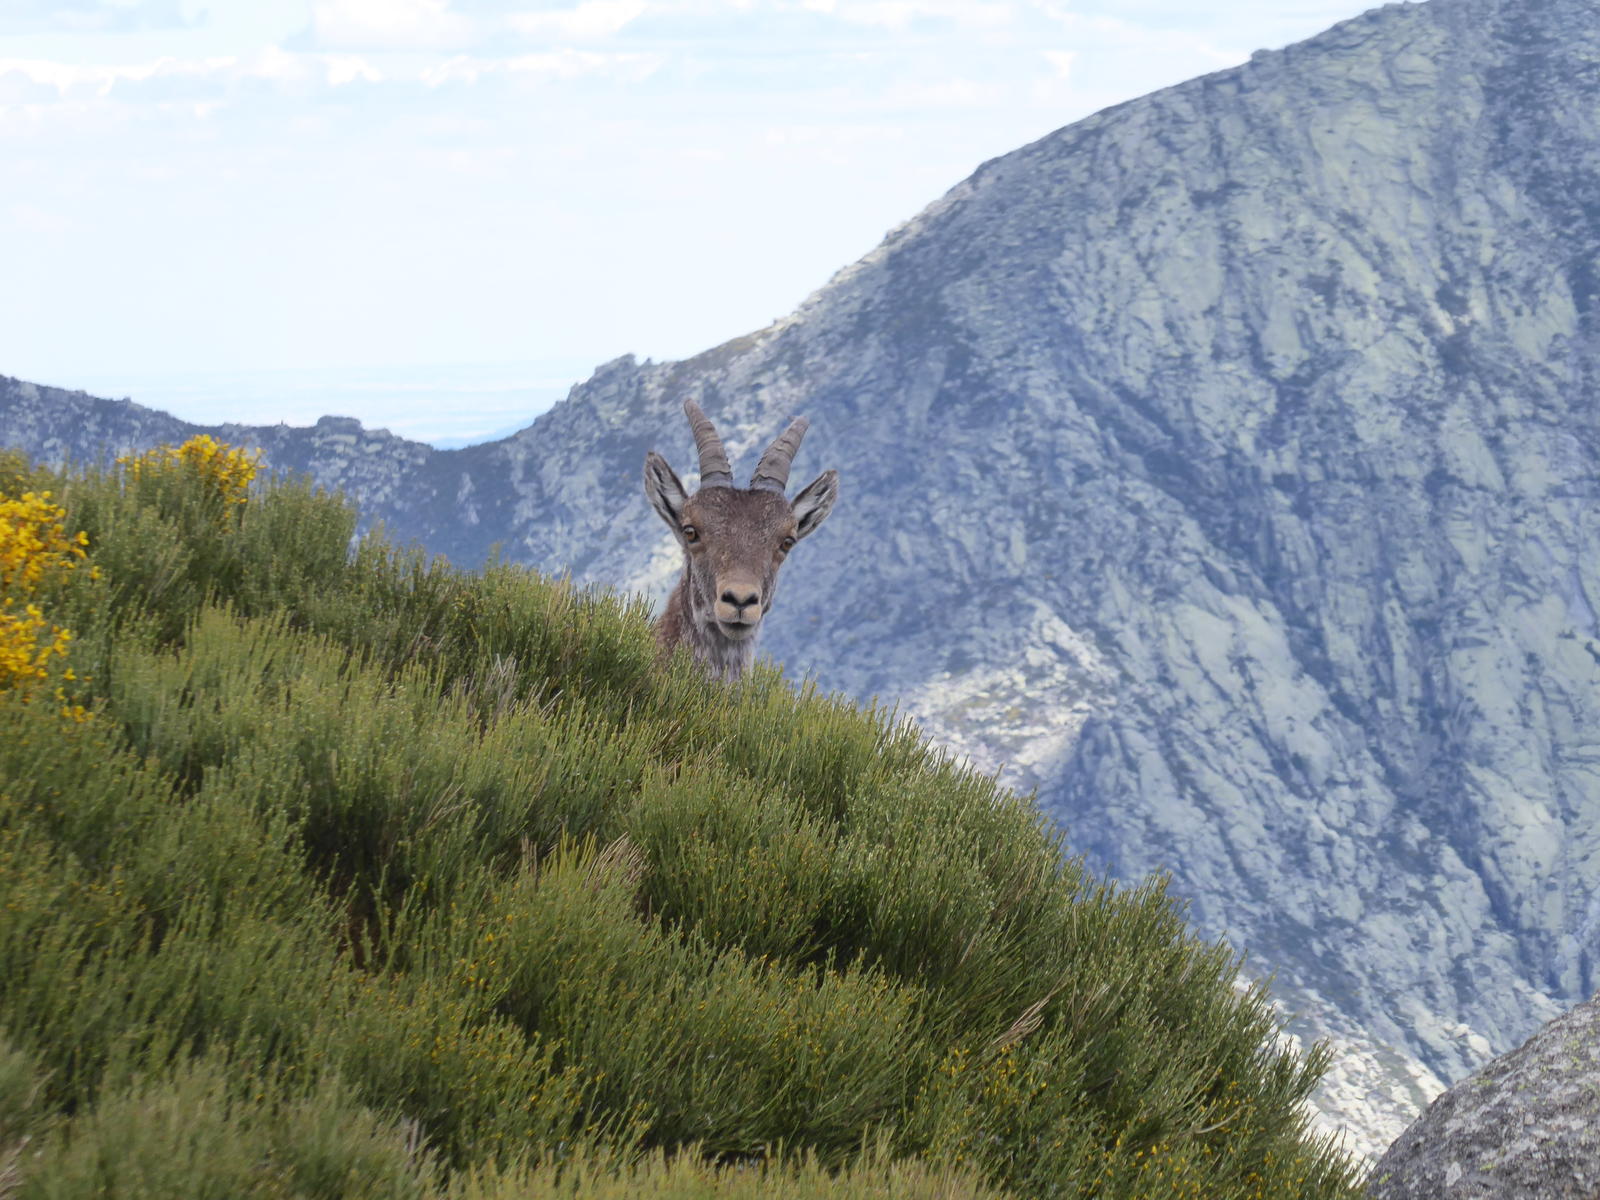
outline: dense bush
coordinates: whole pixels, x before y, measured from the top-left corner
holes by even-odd
[[[718,1196],[1353,1197],[1346,1161],[1307,1134],[1302,1105],[1323,1064],[1282,1050],[1263,994],[1235,990],[1236,958],[1193,938],[1159,882],[1119,890],[1088,877],[1031,805],[943,757],[892,715],[794,689],[769,668],[730,688],[705,681],[685,661],[657,668],[642,605],[497,564],[470,574],[369,537],[352,549],[353,513],[301,484],[238,483],[247,463],[217,447],[151,457],[139,468],[55,476],[0,458],[0,496],[51,491],[68,535],[84,531],[91,569],[33,579],[28,602],[74,639],[41,681],[0,688],[0,1197]],[[67,704],[37,702],[38,688],[61,689]]]

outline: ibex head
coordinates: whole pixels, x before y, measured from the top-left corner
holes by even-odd
[[[736,678],[753,658],[755,637],[772,602],[777,574],[792,547],[822,524],[837,499],[838,474],[833,470],[826,471],[789,501],[785,494],[791,463],[809,423],[798,418],[763,454],[747,488],[736,488],[725,451],[712,423],[692,400],[683,404],[699,453],[700,485],[690,496],[672,467],[654,450],[646,454],[645,493],[685,550],[685,570],[656,629],[663,651],[687,641],[697,657],[726,678]]]

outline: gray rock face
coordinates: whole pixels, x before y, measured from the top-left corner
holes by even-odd
[[[682,363],[610,362],[528,430],[495,445],[439,453],[350,429],[260,432],[274,461],[343,485],[375,517],[468,565],[500,541],[507,558],[662,595],[677,571],[674,548],[642,496],[640,463],[653,445],[683,468],[693,462],[679,404],[691,395],[715,418],[740,467],[795,413],[813,419],[795,477],[841,469],[841,504],[786,568],[765,649],[828,688],[894,700],[952,746],[1037,794],[1095,866],[1127,879],[1165,868],[1202,930],[1246,946],[1306,1035],[1332,1035],[1340,1054],[1322,1101],[1361,1150],[1379,1150],[1441,1089],[1600,985],[1600,444],[1600,13],[1591,0],[1435,0],[1374,10],[1315,39],[1101,113],[985,165],[780,322]],[[23,398],[0,383],[0,442],[75,448],[82,400]]]
[[[1367,1187],[1374,1200],[1591,1200],[1600,1194],[1600,1003],[1599,999],[1581,1005],[1547,1025],[1524,1046],[1494,1061],[1438,1098],[1376,1164]]]

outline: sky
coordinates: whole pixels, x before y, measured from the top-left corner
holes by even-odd
[[[515,428],[600,363],[626,353],[663,360],[686,357],[776,320],[982,163],[1102,108],[1299,40],[1372,6],[1358,0],[493,0],[0,0],[0,374],[147,402],[193,420],[310,421],[326,407],[436,443]]]

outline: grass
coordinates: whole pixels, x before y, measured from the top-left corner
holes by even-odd
[[[1118,889],[1089,877],[1032,805],[946,758],[894,714],[796,688],[766,667],[732,688],[706,681],[684,660],[658,667],[642,604],[500,564],[465,572],[370,536],[352,547],[353,512],[303,484],[249,480],[250,459],[214,445],[104,471],[49,472],[0,455],[0,499],[51,493],[64,546],[84,532],[89,570],[40,570],[7,585],[6,604],[41,614],[38,638],[71,637],[0,688],[0,1197],[463,1197],[1080,1197],[1327,1198],[1359,1196],[1352,1165],[1308,1132],[1303,1106],[1325,1063],[1281,1050],[1264,994],[1236,991],[1233,953],[1194,938],[1160,880]]]

